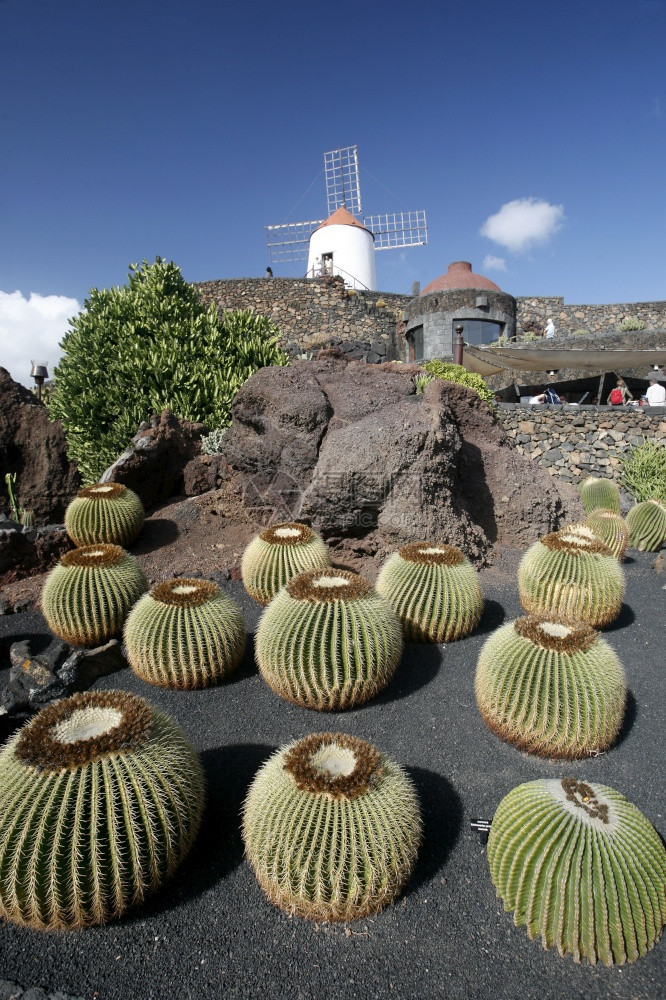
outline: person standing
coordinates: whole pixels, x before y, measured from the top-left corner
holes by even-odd
[[[619,405],[625,405],[628,401],[633,399],[633,396],[630,392],[625,382],[621,377],[617,379],[616,387],[612,390],[607,398],[606,405],[618,406]]]
[[[649,405],[664,405],[666,402],[666,389],[658,382],[656,378],[651,378],[649,381],[649,386],[646,392],[646,395]]]
[[[556,331],[554,323],[552,318],[548,318],[545,326],[544,335],[546,339],[553,339]]]

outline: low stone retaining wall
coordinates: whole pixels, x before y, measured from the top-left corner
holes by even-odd
[[[552,475],[574,483],[590,474],[617,479],[621,460],[631,446],[639,445],[649,438],[666,442],[666,407],[638,408],[631,407],[507,404],[497,406],[497,416],[519,451],[529,456]]]

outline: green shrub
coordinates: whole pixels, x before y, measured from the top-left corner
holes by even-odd
[[[415,387],[416,395],[422,395],[424,392],[427,385],[432,381],[435,376],[434,375],[421,374],[414,376],[412,380]]]
[[[221,453],[225,435],[227,428],[226,427],[213,430],[207,435],[202,436],[201,441],[201,452],[207,455],[213,455]]]
[[[186,282],[175,264],[156,257],[154,264],[130,265],[129,285],[104,290],[92,289],[81,313],[72,319],[61,345],[65,354],[55,371],[56,391],[48,406],[52,418],[62,420],[70,457],[76,460],[85,482],[94,482],[126,447],[139,423],[167,407],[182,418],[220,428],[229,423],[231,402],[238,389],[256,370],[264,366],[288,364],[288,359],[279,346],[279,331],[271,321],[248,310],[219,315],[214,305],[205,308],[195,289]]]
[[[622,484],[637,502],[653,499],[666,503],[666,445],[654,440],[647,440],[642,444],[630,449],[628,453],[622,458],[621,471],[621,480]]]
[[[571,332],[570,336],[577,337],[590,336],[590,330],[586,328],[579,328]]]
[[[422,367],[436,377],[463,385],[477,392],[482,399],[490,403],[494,403],[494,393],[485,383],[482,376],[468,371],[462,366],[436,359],[432,359]]]
[[[617,326],[617,330],[621,332],[626,332],[639,331],[644,329],[645,325],[641,320],[635,317],[626,316]]]
[[[536,340],[540,339],[540,335],[534,331],[529,330],[524,332],[518,337],[518,341],[523,343],[536,341]]]

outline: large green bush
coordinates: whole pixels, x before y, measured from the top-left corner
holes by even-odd
[[[104,290],[92,289],[82,311],[70,321],[70,327],[61,344],[65,354],[55,371],[56,390],[49,404],[50,416],[63,421],[70,457],[76,459],[85,482],[95,481],[126,447],[142,421],[168,407],[180,417],[216,428],[229,424],[231,402],[239,387],[260,367],[290,363],[279,346],[279,329],[268,319],[248,311],[230,312],[220,317],[214,305],[206,309],[194,288],[185,281],[177,265],[157,257],[154,264],[130,265],[129,284]]]
[[[621,460],[621,483],[635,499],[637,503],[652,499],[666,503],[666,445],[655,440],[647,440],[642,444],[631,448]]]
[[[436,359],[427,362],[423,367],[436,377],[463,385],[476,391],[480,397],[490,403],[494,403],[494,393],[486,384],[479,374],[470,372],[462,366]]]

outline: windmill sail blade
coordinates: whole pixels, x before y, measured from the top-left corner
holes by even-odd
[[[269,226],[265,226],[267,237],[267,245],[271,262],[276,263],[307,259],[309,239],[313,231],[321,225],[323,220],[312,220],[301,222]]]
[[[428,240],[426,216],[425,211],[412,211],[408,212],[387,213],[366,216],[363,221],[364,226],[372,232],[375,238],[374,249],[379,250],[411,246],[426,245]]]
[[[324,163],[327,203],[328,212],[329,216],[341,206],[345,206],[352,215],[360,215],[362,210],[361,203],[357,146],[351,146],[330,151],[324,153]]]

